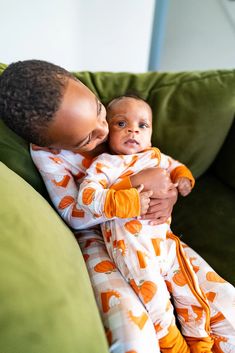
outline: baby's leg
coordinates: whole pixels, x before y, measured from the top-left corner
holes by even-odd
[[[207,298],[205,296],[200,287],[196,276],[192,266],[185,255],[184,250],[178,238],[172,233],[168,233],[167,240],[169,249],[171,249],[171,253],[169,253],[169,268],[166,272],[165,277],[174,302],[174,304],[178,319],[181,326],[182,332],[186,340],[190,347],[190,352],[212,352],[213,340],[211,336],[210,325],[210,310]],[[175,246],[175,253],[173,250]]]
[[[211,329],[215,341],[213,349],[214,352],[225,353],[235,352],[235,288],[229,283],[224,280],[211,268],[207,262],[192,249],[183,243],[184,250],[193,267],[199,282],[199,284],[207,296],[211,311],[211,317],[210,321]]]
[[[160,269],[156,256],[152,256],[150,252],[148,252],[147,235],[140,241],[140,236],[128,235],[128,233],[122,234],[123,228],[118,226],[119,222],[115,222],[116,228],[109,232],[104,230],[104,234],[108,235],[107,247],[110,254],[123,276],[130,284],[148,311],[155,328],[157,337],[159,340],[160,349],[162,353],[169,352],[169,346],[171,353],[188,353],[189,349],[184,339],[175,324],[175,319],[169,293]],[[136,223],[128,223],[128,228],[132,232]]]
[[[130,352],[137,353],[160,353],[159,346],[155,330],[151,320],[143,305],[130,286],[118,271],[108,255],[101,233],[93,231],[80,233],[77,238],[85,260],[97,303],[106,332],[107,338],[111,347],[111,353],[126,353]]]

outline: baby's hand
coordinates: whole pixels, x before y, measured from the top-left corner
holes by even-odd
[[[191,191],[192,190],[192,186],[191,182],[188,178],[184,177],[183,177],[176,179],[176,183],[178,184],[178,189],[179,193],[183,196],[187,196]]]
[[[141,191],[144,189],[144,185],[142,184],[136,188],[139,193],[140,203],[140,215],[142,216],[146,214],[149,207],[150,201],[150,197],[152,196],[153,192],[151,191]]]

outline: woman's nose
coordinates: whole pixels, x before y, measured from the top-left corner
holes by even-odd
[[[108,124],[106,120],[106,118],[105,118],[101,120],[100,123],[97,128],[96,131],[97,138],[102,139],[108,134]]]

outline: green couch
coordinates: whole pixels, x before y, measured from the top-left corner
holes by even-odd
[[[0,120],[0,193],[1,197],[0,214],[0,353],[104,353],[108,352],[105,336],[81,253],[72,233],[56,213],[50,204],[44,185],[30,158],[27,143],[13,133]],[[83,72],[74,74],[97,94],[105,104],[113,97],[127,92],[139,94],[151,104],[154,118],[153,145],[157,146],[164,152],[182,161],[190,167],[197,180],[193,192],[186,198],[179,198],[174,210],[172,228],[182,239],[196,250],[226,279],[235,284],[235,127],[234,119],[235,105],[235,70],[171,73],[145,73],[141,74],[121,73],[97,73]],[[6,66],[0,65],[0,74]]]

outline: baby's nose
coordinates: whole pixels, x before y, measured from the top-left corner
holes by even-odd
[[[128,128],[128,132],[133,133],[139,133],[139,129],[136,127],[137,128],[132,127],[134,128]]]

